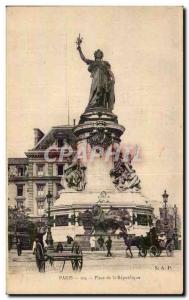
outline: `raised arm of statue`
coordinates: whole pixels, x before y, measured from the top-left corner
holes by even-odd
[[[81,59],[87,64],[89,64],[93,61],[88,59],[84,56],[84,55],[81,48],[82,38],[80,37],[80,33],[76,41],[77,49],[79,52]]]
[[[79,52],[81,59],[87,64],[91,63],[90,62],[90,60],[85,57],[82,51],[80,46],[78,47],[77,48],[77,49]]]

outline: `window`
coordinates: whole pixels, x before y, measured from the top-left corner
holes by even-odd
[[[19,209],[24,207],[23,202],[22,200],[17,200],[17,208]]]
[[[23,196],[23,185],[17,185],[17,196]]]
[[[44,200],[38,200],[37,203],[37,207],[38,215],[40,215],[44,214]]]
[[[92,215],[91,210],[90,212],[87,208],[87,210],[80,214],[80,218],[82,223],[85,230],[91,230],[93,226],[92,221]]]
[[[44,209],[44,200],[41,200],[37,201],[37,208],[40,209]]]
[[[17,171],[18,169],[18,175],[19,177],[24,175],[24,168],[22,167],[18,167]]]
[[[56,184],[56,187],[57,195],[59,191],[63,189],[62,185],[59,183]]]
[[[57,165],[57,173],[59,176],[63,175],[63,165],[61,164],[59,165]]]
[[[137,214],[137,221],[138,225],[147,226],[148,224],[148,216],[143,214]]]
[[[137,219],[137,214],[135,213],[133,213],[132,220],[132,224],[134,225],[136,223]]]
[[[13,177],[18,176],[18,170],[16,166],[9,166],[9,171],[8,169],[9,175],[9,177]]]
[[[153,224],[152,216],[150,214],[148,217],[148,222],[151,227]]]
[[[45,194],[45,185],[43,184],[37,184],[37,196],[44,196]]]
[[[69,218],[68,214],[66,215],[56,216],[55,222],[56,226],[68,226]]]
[[[37,176],[43,176],[44,174],[44,165],[37,165]]]

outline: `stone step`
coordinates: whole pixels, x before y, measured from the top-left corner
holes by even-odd
[[[90,243],[90,236],[77,236],[76,239],[76,241],[78,241],[81,247],[82,251],[90,251],[91,248]],[[125,250],[125,245],[123,240],[122,239],[118,239],[113,237],[112,240],[112,250]],[[69,245],[65,242],[62,242],[62,243],[64,250],[71,250],[71,245]],[[99,250],[99,246],[97,242],[96,243],[96,250]],[[55,250],[58,243],[54,243]],[[105,249],[107,248],[105,247],[104,247]],[[105,240],[106,242],[106,237]]]
[[[113,239],[112,240],[112,250],[125,250],[125,245],[123,240]],[[80,238],[79,242],[83,251],[89,251],[90,249],[90,241],[85,239],[86,240],[83,240]],[[96,243],[96,248],[98,251],[99,247],[99,246],[97,242]],[[105,240],[106,242],[106,239]],[[106,250],[106,247],[105,248]]]

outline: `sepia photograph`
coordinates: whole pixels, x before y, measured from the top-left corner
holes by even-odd
[[[180,6],[79,6],[6,6],[6,67],[7,171],[7,232],[7,249],[6,292],[10,295],[24,294],[95,295],[182,295],[184,291],[183,267],[184,249],[184,225],[183,122],[183,19],[184,9]]]

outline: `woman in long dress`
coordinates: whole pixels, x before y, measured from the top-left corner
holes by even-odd
[[[88,70],[91,74],[92,80],[90,92],[89,102],[87,108],[87,110],[93,108],[99,107],[107,109],[111,111],[113,110],[114,103],[115,101],[114,86],[115,82],[114,75],[111,70],[111,67],[108,61],[103,61],[103,53],[100,49],[96,50],[94,54],[95,60],[86,59],[81,49],[80,45],[82,41],[83,40],[79,37],[77,40],[77,49],[79,52],[81,58],[88,66],[89,64]]]

